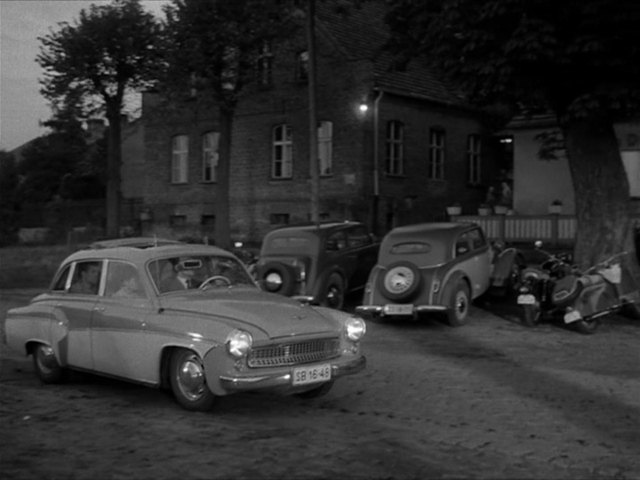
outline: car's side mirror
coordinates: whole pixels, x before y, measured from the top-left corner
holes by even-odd
[[[540,240],[538,240],[534,242],[534,247],[537,249],[541,249],[543,245],[543,242]]]

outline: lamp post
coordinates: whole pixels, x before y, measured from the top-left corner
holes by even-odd
[[[311,222],[319,224],[319,173],[318,158],[316,104],[316,63],[315,40],[315,0],[308,0],[307,22],[308,62],[308,92],[309,114],[309,151],[311,194]]]
[[[379,90],[374,101],[373,124],[373,186],[372,225],[372,230],[374,234],[378,235],[379,197],[380,197],[379,184],[379,104],[383,96],[384,92]]]

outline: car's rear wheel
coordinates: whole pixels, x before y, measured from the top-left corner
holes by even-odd
[[[170,383],[173,394],[179,404],[186,409],[196,411],[206,411],[211,409],[215,403],[216,397],[209,389],[207,385],[204,366],[201,359],[195,352],[189,350],[181,349],[176,351],[172,354],[170,368]]]
[[[455,327],[463,325],[466,323],[469,315],[470,305],[470,297],[469,288],[467,284],[464,280],[460,279],[454,282],[451,288],[447,287],[444,297],[448,307],[446,314],[447,320],[450,325]]]
[[[62,382],[64,370],[60,365],[55,355],[53,348],[43,344],[37,344],[32,351],[34,367],[36,374],[43,383],[49,383],[49,384]]]
[[[324,383],[319,386],[307,391],[296,394],[299,398],[306,399],[311,399],[320,397],[326,395],[330,391],[333,386],[334,381],[330,381]]]
[[[345,283],[342,277],[339,274],[335,273],[330,275],[323,293],[320,303],[324,306],[335,309],[339,309],[343,308],[345,299]]]

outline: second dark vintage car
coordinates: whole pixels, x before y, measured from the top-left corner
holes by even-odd
[[[480,226],[472,223],[427,223],[398,227],[389,232],[383,239],[377,264],[371,272],[365,291],[362,304],[356,308],[357,312],[377,317],[415,317],[421,314],[438,312],[445,315],[450,325],[459,326],[467,321],[471,301],[486,292],[491,286],[503,288],[509,283],[511,275],[518,276],[519,261],[517,250],[510,248],[495,252],[487,240]]]
[[[371,268],[375,265],[379,247],[379,243],[363,224],[358,222],[332,222],[300,226],[283,227],[270,232],[264,238],[257,266],[258,279],[265,290],[336,309],[343,308],[346,293],[364,288]]]

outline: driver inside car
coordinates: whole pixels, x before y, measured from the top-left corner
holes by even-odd
[[[159,286],[160,292],[165,292],[195,288],[199,285],[194,280],[194,270],[186,268],[183,263],[176,259],[170,263],[172,263],[173,267],[171,271],[172,273],[169,277],[162,280]]]

